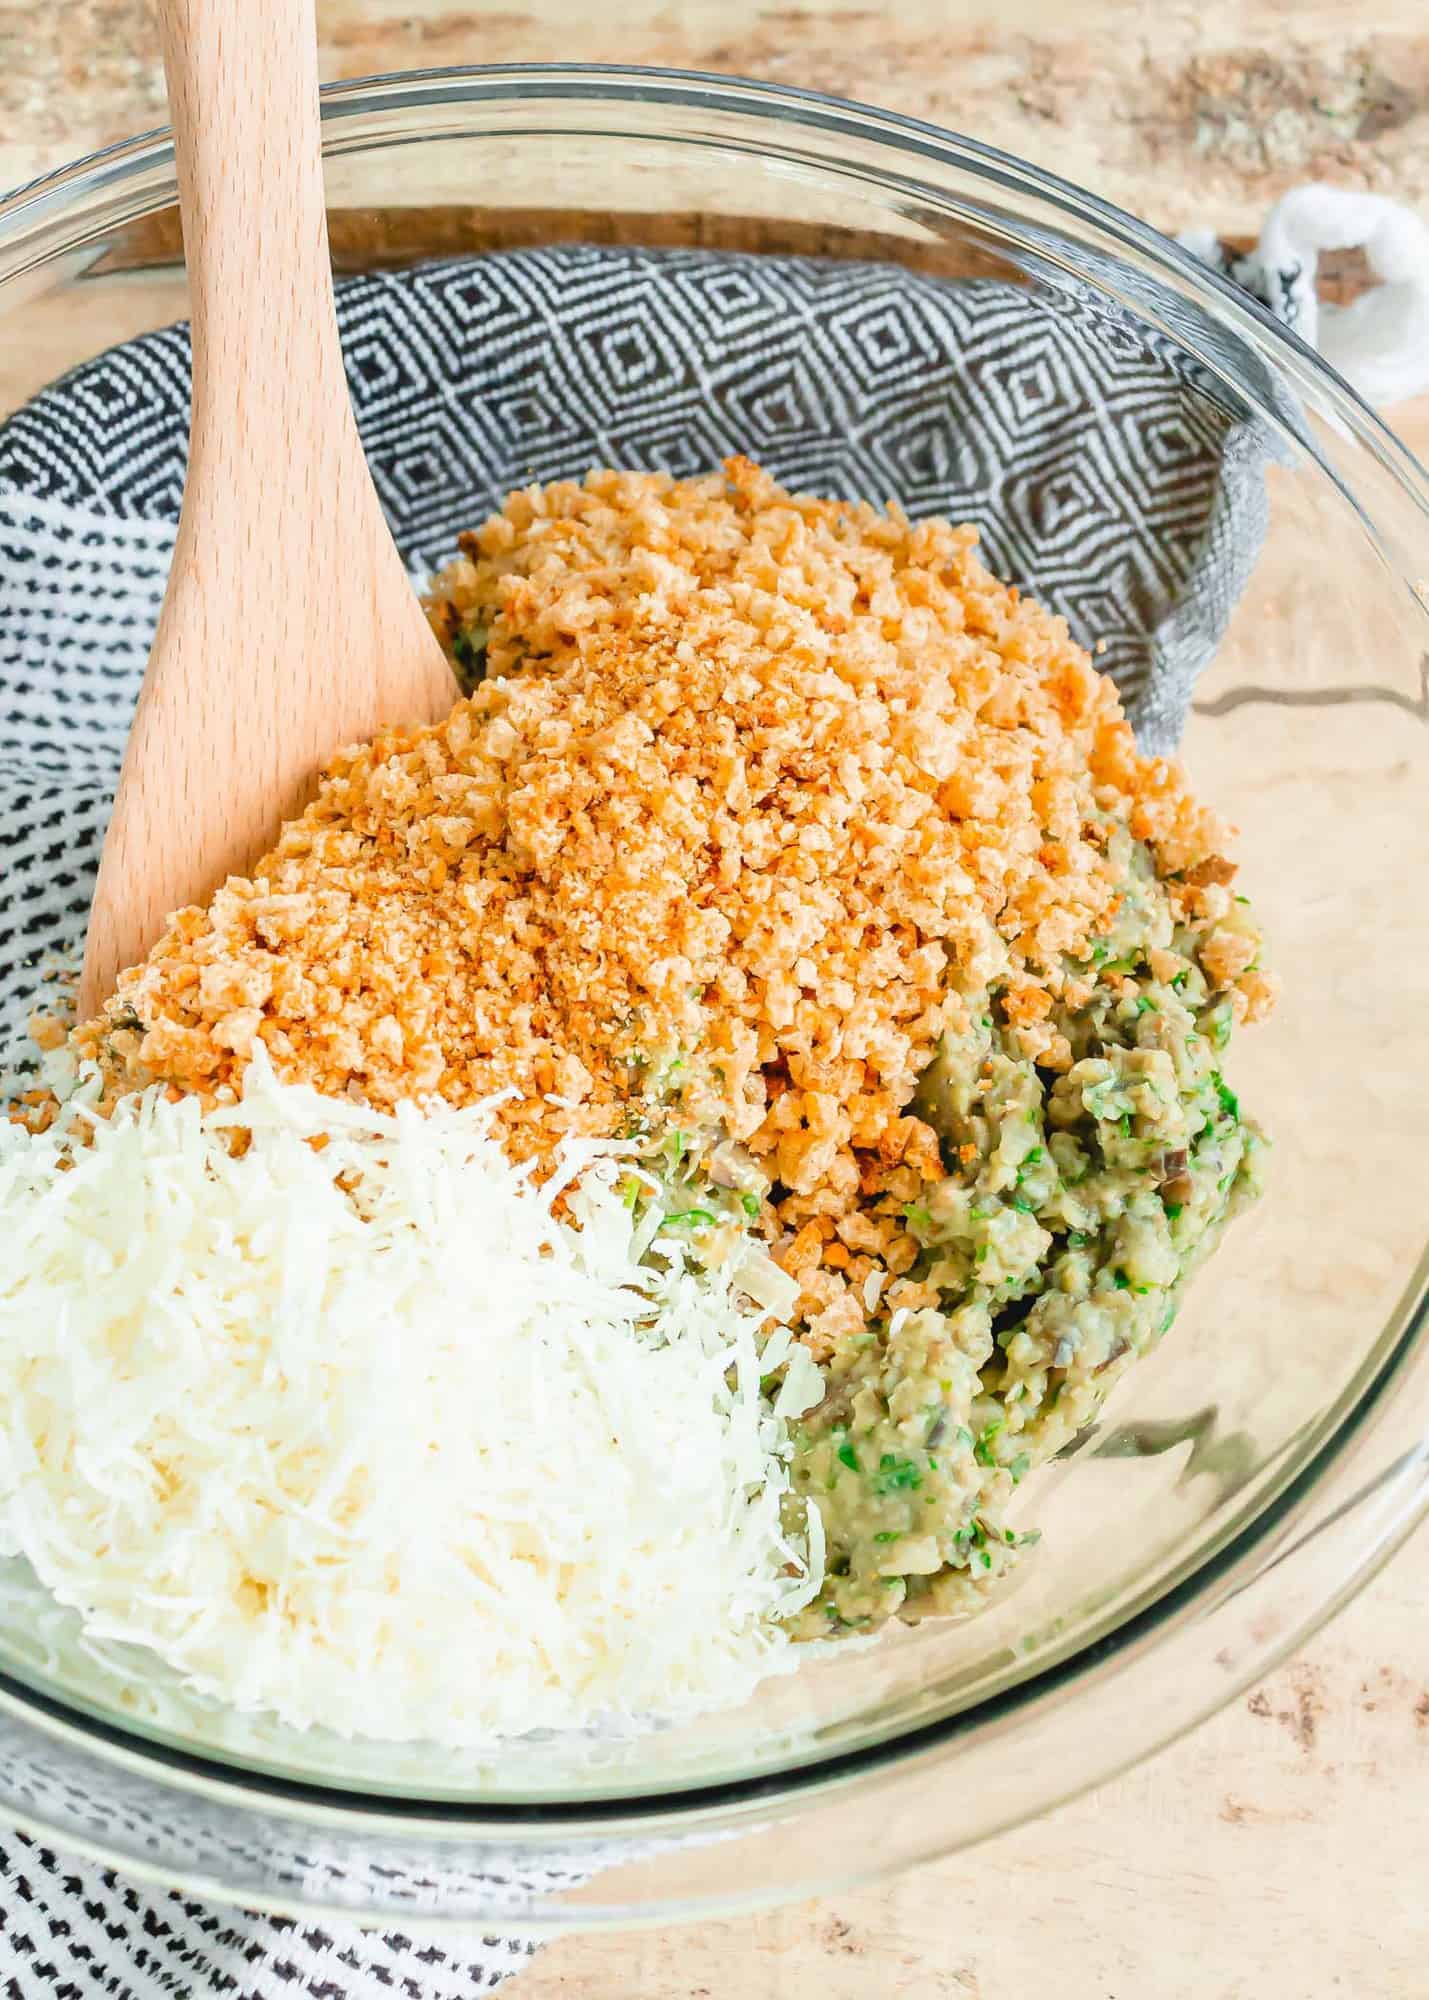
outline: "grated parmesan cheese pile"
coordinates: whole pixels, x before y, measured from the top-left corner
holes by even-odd
[[[627,1205],[633,1169],[611,1142],[572,1142],[543,1186],[509,1161],[492,1129],[491,1108],[399,1105],[391,1116],[278,1082],[256,1048],[241,1103],[210,1111],[150,1087],[97,1118],[92,1075],[44,1135],[0,1124],[0,1552],[24,1556],[57,1599],[80,1610],[90,1643],[147,1645],[205,1694],[306,1727],[467,1747],[517,1733],[731,1706],[798,1657],[780,1622],[812,1600],[823,1578],[816,1509],[806,1549],[780,1525],[788,1478],[787,1421],[820,1399],[819,1371],[770,1315],[792,1308],[796,1287],[747,1241],[713,1272],[696,1265],[650,1199]]]

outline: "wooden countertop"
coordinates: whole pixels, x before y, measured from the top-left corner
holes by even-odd
[[[1029,1828],[879,1886],[741,1921],[556,1942],[506,1991],[521,2000],[1012,2000],[1043,1991],[1060,2000],[1429,2000],[1429,1917],[1417,1865],[1429,1846],[1429,1542],[1421,1534],[1298,1660],[1158,1759]],[[318,0],[325,77],[457,61],[582,60],[647,62],[737,72],[854,95],[965,130],[1046,164],[1169,229],[1204,220],[1225,234],[1251,234],[1276,193],[1309,177],[1392,192],[1429,212],[1429,17],[1421,0],[1002,0],[812,0],[799,5],[683,0],[602,11],[559,0],[512,0],[499,11],[421,0]],[[0,0],[0,188],[164,119],[161,73],[144,0]],[[1429,402],[1392,414],[1412,447],[1429,457]]]

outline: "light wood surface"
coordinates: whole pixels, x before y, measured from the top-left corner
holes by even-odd
[[[192,285],[193,383],[189,466],[172,570],[104,846],[79,995],[81,1017],[95,1014],[121,969],[140,959],[174,909],[205,900],[229,873],[245,871],[310,794],[317,771],[335,750],[388,724],[433,721],[450,708],[455,686],[389,534],[355,429],[338,339],[327,237],[317,105],[316,38],[310,0],[162,0],[160,25],[176,143],[183,233]]]
[[[509,1989],[513,2000],[1129,2000],[1429,2000],[1429,1911],[1420,1887],[1429,1826],[1429,1541],[1422,1533],[1303,1655],[1161,1757],[1037,1824],[893,1881],[752,1919],[557,1941]],[[322,74],[331,77],[426,63],[563,58],[661,62],[736,71],[858,95],[1004,143],[1172,229],[1203,219],[1228,235],[1252,233],[1275,194],[1312,175],[1399,194],[1429,212],[1429,14],[1412,0],[898,0],[653,0],[602,13],[559,0],[516,0],[489,11],[438,0],[319,0]],[[159,53],[143,0],[68,0],[37,13],[28,0],[0,0],[0,184],[12,184],[163,117]],[[42,332],[28,351],[0,345],[0,408],[47,378]],[[1429,458],[1429,402],[1390,413],[1409,445]],[[136,329],[162,319],[151,290],[164,279],[126,278]],[[124,337],[110,297],[106,338]]]
[[[648,63],[738,73],[853,96],[973,134],[1047,166],[1170,229],[1208,220],[1229,233],[1253,232],[1274,194],[1315,176],[1429,201],[1429,21],[1422,0],[812,0],[640,0],[605,8],[555,0],[318,0],[321,70],[325,81],[411,66],[563,60]],[[165,121],[163,77],[149,0],[0,0],[0,183],[14,185],[95,147]]]

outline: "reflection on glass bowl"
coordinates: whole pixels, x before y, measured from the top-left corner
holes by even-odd
[[[11,1567],[0,1600],[0,1811],[139,1874],[257,1905],[460,1926],[516,1920],[529,1929],[711,1912],[815,1891],[979,1839],[1109,1775],[1214,1710],[1323,1619],[1380,1563],[1424,1509],[1421,1155],[1429,1082],[1419,1051],[1428,964],[1416,921],[1429,896],[1422,804],[1429,754],[1420,676],[1429,641],[1422,590],[1428,492],[1423,472],[1308,350],[1142,225],[1018,162],[894,116],[768,87],[639,72],[556,69],[401,76],[329,91],[325,115],[335,258],[352,270],[512,243],[591,239],[876,258],[942,276],[999,276],[1102,308],[1124,343],[1170,340],[1273,445],[1265,541],[1195,705],[1184,748],[1199,791],[1242,827],[1240,854],[1285,985],[1280,1015],[1237,1047],[1237,1079],[1276,1141],[1269,1194],[1199,1277],[1178,1328],[1044,1476],[1035,1499],[1045,1546],[985,1615],[831,1649],[739,1711],[632,1739],[515,1742],[471,1769],[416,1747],[345,1743],[208,1708],[136,1659],[132,1679],[101,1670],[76,1644],[73,1623]],[[79,164],[0,207],[4,409],[116,341],[184,314],[168,146],[156,135]]]

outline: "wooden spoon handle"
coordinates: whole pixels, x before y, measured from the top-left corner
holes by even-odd
[[[192,430],[185,491],[167,592],[134,720],[97,883],[78,1001],[81,1019],[96,1013],[122,970],[144,955],[174,910],[207,899],[229,874],[246,873],[309,795],[320,767],[339,749],[391,724],[432,722],[450,708],[457,691],[389,535],[356,431],[338,339],[325,221],[313,0],[159,0],[193,318]]]
[[[323,188],[315,24],[312,0],[158,0],[162,47],[172,121],[191,306],[193,367],[192,452],[187,495],[221,494],[242,514],[252,480],[273,477],[251,443],[283,425],[288,462],[306,446],[330,461],[333,434],[327,424],[350,428],[351,413],[340,364]],[[323,405],[319,421],[313,422],[314,400]]]

